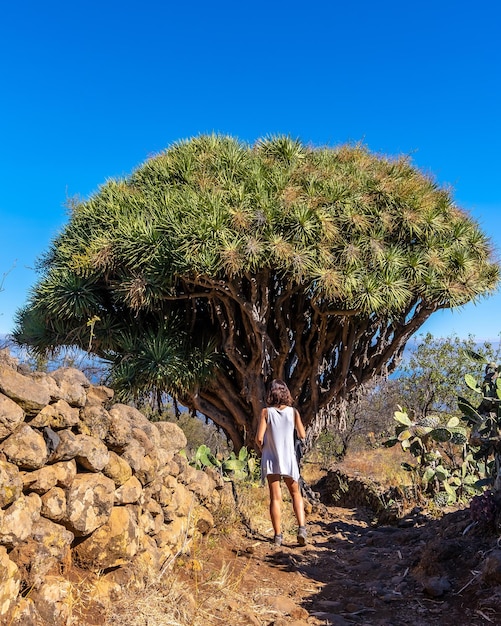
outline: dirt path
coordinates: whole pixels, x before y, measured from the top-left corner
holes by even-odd
[[[443,626],[501,624],[501,587],[496,582],[496,576],[501,580],[501,560],[495,537],[486,538],[473,531],[463,534],[470,521],[467,510],[448,513],[439,520],[427,518],[416,511],[393,526],[372,526],[372,514],[362,508],[353,509],[326,507],[321,514],[310,514],[308,521],[310,541],[303,549],[297,545],[294,537],[286,537],[283,545],[278,549],[265,537],[244,535],[235,530],[231,535],[218,538],[211,565],[216,569],[225,563],[232,567],[232,578],[239,581],[230,594],[221,593],[217,606],[207,613],[205,624],[253,624],[257,626],[313,625],[416,626]],[[490,559],[490,574],[483,573]]]

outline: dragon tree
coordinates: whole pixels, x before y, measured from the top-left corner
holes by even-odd
[[[415,167],[408,158],[391,158],[371,153],[361,145],[317,149],[287,137],[271,137],[249,145],[230,137],[211,135],[186,140],[147,160],[128,177],[107,181],[88,199],[71,204],[68,223],[39,262],[40,277],[25,307],[18,312],[14,339],[38,353],[54,352],[64,346],[78,346],[109,362],[111,382],[122,399],[170,394],[186,407],[207,417],[224,430],[236,448],[252,444],[267,381],[276,377],[287,381],[310,434],[318,431],[373,377],[391,372],[397,365],[408,340],[435,310],[462,305],[490,294],[497,287],[499,271],[489,241],[472,217],[456,206],[451,193]]]

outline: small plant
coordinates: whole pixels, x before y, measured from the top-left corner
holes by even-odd
[[[246,447],[242,447],[237,456],[233,451],[226,459],[220,459],[215,456],[207,445],[203,444],[198,447],[190,464],[197,469],[203,469],[206,467],[210,467],[220,471],[224,479],[249,480],[253,481],[258,479],[260,467],[258,458],[253,450],[249,451]]]

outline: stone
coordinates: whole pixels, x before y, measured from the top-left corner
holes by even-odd
[[[171,503],[172,499],[172,490],[166,487],[161,480],[157,478],[148,484],[143,490],[144,497],[145,501],[153,500],[161,506],[159,507],[166,507]]]
[[[178,453],[174,455],[173,459],[178,467],[179,469],[179,473],[180,473],[184,472],[189,465],[188,461],[185,455],[182,455]]]
[[[250,611],[244,611],[242,614],[242,618],[245,624],[248,624],[248,626],[261,626],[261,622],[259,618],[255,614]],[[286,626],[300,626],[297,624],[292,624],[289,622]],[[304,626],[308,626],[305,621]],[[276,621],[273,625],[276,626]]]
[[[60,438],[56,431],[49,427],[44,427],[42,430],[42,434],[46,444],[48,452],[50,458],[56,450],[60,443]]]
[[[171,476],[176,477],[181,473],[181,469],[179,464],[178,464],[174,458],[169,460],[168,460],[166,464],[165,465],[165,470],[166,474]]]
[[[322,613],[320,616],[322,620],[321,624],[329,624],[329,626],[353,626],[353,621],[349,621],[342,616],[334,613]],[[381,624],[381,626],[388,626],[386,621]]]
[[[58,391],[59,399],[63,399],[72,406],[81,407],[85,406],[87,398],[86,389],[90,387],[90,383],[84,374],[80,371],[74,368],[60,368],[50,373],[58,385]]]
[[[119,600],[123,593],[123,587],[117,583],[110,580],[107,580],[103,577],[101,577],[95,581],[89,594],[92,602],[97,603],[105,608],[115,601]]]
[[[154,525],[154,528],[151,534],[152,534],[153,537],[157,534],[163,529],[165,522],[163,514],[163,510],[160,515],[156,515],[152,513]]]
[[[103,579],[104,591],[87,598],[104,608],[120,590],[119,584],[129,584],[142,589],[150,576],[156,576],[181,551],[187,550],[194,532],[209,533],[214,524],[211,511],[215,505],[216,481],[208,473],[195,470],[179,452],[186,444],[184,433],[174,422],[152,423],[134,407],[120,404],[110,406],[114,392],[105,387],[91,385],[84,374],[72,368],[62,368],[51,374],[24,371],[5,364],[16,377],[4,372],[0,392],[0,625],[4,615],[10,624],[20,626],[63,626],[73,619],[72,604],[78,591],[60,573],[71,571],[73,557],[79,566],[95,571],[112,569]],[[17,398],[24,395],[23,406],[6,393],[7,383],[12,394]]]
[[[198,531],[203,535],[207,534],[214,526],[214,519],[210,511],[206,508],[202,506],[197,506],[194,512],[195,525]]]
[[[163,516],[163,512],[162,507],[158,502],[151,498],[147,499],[145,498],[143,506],[144,510],[146,510],[150,512],[153,516],[159,516],[159,515]]]
[[[37,470],[30,472],[23,472],[22,477],[24,489],[41,494],[45,493],[50,490],[55,486],[66,487],[70,486],[77,472],[76,462],[72,460],[70,461],[58,462],[51,465],[47,465]]]
[[[122,404],[114,404],[110,410],[110,414],[118,416],[122,420],[129,423],[132,428],[137,428],[144,432],[151,443],[156,446],[160,446],[161,439],[156,424],[152,423],[146,416],[134,407]]]
[[[47,575],[53,570],[52,573],[56,572],[59,568],[59,564],[56,558],[52,556],[47,546],[30,538],[18,545],[10,552],[9,557],[17,566],[22,577],[23,583],[26,587],[32,589],[40,587]]]
[[[46,388],[42,385],[7,366],[0,364],[0,392],[12,400],[21,407],[24,412],[29,415],[34,415],[40,411],[45,405],[49,404],[51,398]]]
[[[66,515],[67,507],[65,491],[59,487],[54,487],[41,496],[42,503],[41,514],[44,517],[54,521],[61,521]]]
[[[50,402],[54,402],[60,400],[59,388],[57,382],[48,373],[36,371],[37,372],[30,372],[27,374],[31,380],[35,381],[46,389],[50,397]]]
[[[289,597],[280,595],[274,596],[266,596],[266,604],[274,610],[282,614],[289,615],[293,618],[300,619],[308,619],[308,612],[303,608],[299,606]]]
[[[122,457],[128,462],[143,485],[146,485],[154,480],[158,475],[161,465],[161,461],[158,454],[159,449],[155,447],[144,432],[138,428],[132,427],[132,438],[122,453]]]
[[[132,476],[132,469],[125,459],[124,459],[114,452],[110,450],[109,455],[109,461],[103,469],[103,474],[113,480],[118,487],[126,483]]]
[[[71,406],[65,400],[59,399],[55,403],[46,405],[29,423],[31,427],[38,428],[49,427],[56,430],[71,428],[75,426],[79,423],[79,409]]]
[[[440,597],[451,589],[451,584],[447,577],[441,576],[435,576],[426,579],[422,581],[423,589],[425,593],[432,597]]]
[[[65,562],[68,558],[70,549],[75,537],[73,533],[61,525],[45,518],[42,517],[33,524],[32,533],[32,539],[40,544],[44,545],[48,549],[51,556],[55,558],[61,563]]]
[[[131,476],[128,481],[115,490],[114,499],[114,504],[119,505],[136,503],[140,500],[143,490],[140,481],[135,476]]]
[[[490,552],[483,562],[481,570],[481,578],[483,582],[492,585],[501,583],[501,550],[497,549]]]
[[[19,498],[23,489],[23,483],[19,468],[15,465],[4,460],[0,459],[0,509],[3,509]]]
[[[162,554],[153,538],[140,531],[140,538],[139,542],[141,548],[131,561],[135,571],[139,574],[144,576],[144,582],[150,581],[153,575],[161,569],[162,561]]]
[[[96,580],[88,591],[89,604],[97,608],[99,613],[104,614],[105,611],[110,608],[113,603],[123,597],[123,589],[121,585],[113,581],[101,576]]]
[[[97,386],[91,385],[87,390],[85,407],[92,406],[102,406],[107,404],[113,399],[114,395],[114,391],[111,389],[104,386]]]
[[[106,523],[96,530],[76,547],[74,551],[80,563],[95,571],[125,564],[137,553],[139,545],[138,541],[139,537],[138,527],[133,516],[126,507],[114,507]]]
[[[86,390],[91,387],[91,383],[83,372],[77,368],[69,367],[61,367],[51,372],[50,375],[56,382],[59,386],[64,381],[77,387],[80,386],[86,389]]]
[[[107,522],[113,507],[115,485],[112,480],[100,474],[77,474],[72,484],[67,491],[67,512],[61,522],[77,536],[86,536]]]
[[[129,443],[128,443],[123,452],[122,457],[129,465],[132,469],[135,474],[144,470],[144,465],[145,451],[140,442],[135,439],[131,439]]]
[[[185,435],[181,428],[172,422],[162,421],[155,423],[160,436],[160,446],[173,454],[177,453],[187,445],[187,440]]]
[[[67,429],[59,432],[58,433],[60,441],[55,451],[49,457],[50,462],[66,461],[74,459],[81,453],[81,442],[75,434],[71,430]]]
[[[26,496],[22,495],[5,510],[0,512],[0,544],[8,547],[12,547],[27,539],[32,534],[33,524],[40,518],[41,504],[41,498],[36,494],[30,494]]]
[[[219,491],[224,489],[226,484],[227,484],[224,479],[220,471],[215,468],[209,467],[204,468],[204,472],[211,480],[214,485],[214,489],[219,490]]]
[[[179,516],[180,517],[174,517],[172,521],[165,525],[163,530],[154,537],[164,546],[168,546],[177,550],[193,536],[193,529],[189,522],[188,518]]]
[[[22,408],[14,401],[2,393],[0,393],[0,441],[5,439],[15,431],[19,424],[23,422],[25,414]]]
[[[4,546],[0,545],[0,618],[6,615],[15,604],[20,589],[21,579],[17,565],[10,559]]]
[[[92,436],[104,441],[108,435],[111,419],[109,414],[103,406],[94,404],[86,404],[86,406],[80,410],[80,415],[79,430],[83,434]]]
[[[160,505],[162,508],[167,507],[172,503],[172,490],[168,488],[162,484],[160,487],[159,491],[155,493],[154,498]]]
[[[100,439],[89,435],[81,434],[77,436],[77,441],[80,447],[80,451],[76,458],[77,463],[83,468],[92,472],[98,472],[104,469],[104,467],[109,463],[109,452],[105,444]]]
[[[208,499],[216,487],[216,484],[210,476],[202,470],[198,470],[189,465],[188,465],[178,477],[177,476],[178,481],[186,485],[189,489],[191,491],[197,495],[197,497],[203,500]]]
[[[140,481],[143,486],[147,485],[154,481],[159,471],[159,464],[158,459],[153,456],[147,455],[143,458],[141,465],[135,472],[135,474]]]
[[[127,411],[122,408],[126,405],[113,405],[109,411],[110,420],[108,427],[108,432],[105,441],[112,449],[122,451],[130,442],[132,438],[132,425]]]
[[[145,455],[151,455],[155,454],[155,445],[151,439],[148,436],[145,431],[140,428],[133,426],[132,429],[132,437],[139,442],[139,443],[144,450]]]
[[[9,615],[9,626],[46,626],[43,621],[31,598],[19,597],[16,604]]]
[[[147,511],[145,511],[139,515],[139,526],[141,530],[147,535],[155,534],[154,533],[156,529],[155,520],[151,513]]]
[[[26,424],[23,424],[0,445],[0,449],[6,456],[10,462],[23,469],[39,469],[47,462],[48,456],[48,450],[43,436]]]
[[[161,550],[165,550],[166,555],[166,559],[172,556],[171,544],[172,533],[168,530],[168,526],[164,526],[161,530],[155,534],[154,538],[157,545]]]
[[[64,487],[69,487],[72,483],[77,473],[77,465],[75,459],[70,459],[72,460],[54,463],[53,467],[55,468],[57,479],[57,486]]]
[[[164,516],[166,516],[166,520],[170,521],[175,517],[187,517],[189,514],[193,505],[194,499],[194,495],[183,485],[174,482],[171,501],[168,506],[164,508]]]
[[[59,384],[59,390],[60,398],[68,402],[72,406],[82,408],[85,404],[86,400],[86,396],[84,387],[76,387],[65,381],[64,381]]]
[[[141,431],[145,433],[148,440],[155,447],[160,447],[161,441],[159,432],[155,423],[151,422],[143,413],[133,407],[127,407],[133,410],[128,412],[133,428],[137,428]]]
[[[10,354],[10,350],[7,348],[2,348],[0,351],[0,363],[12,369],[17,370],[19,362],[18,358],[14,357]]]
[[[72,583],[62,576],[54,575],[49,575],[39,588],[32,591],[30,595],[44,623],[51,626],[66,626],[70,623],[72,600]]]

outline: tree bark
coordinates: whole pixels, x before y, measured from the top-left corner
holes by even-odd
[[[209,385],[183,399],[187,405],[205,415],[226,432],[236,450],[244,446],[253,447],[261,408],[265,406],[266,386],[274,378],[281,378],[287,383],[307,429],[320,431],[337,411],[341,412],[358,389],[374,377],[391,372],[398,364],[408,339],[436,308],[416,299],[397,319],[361,318],[354,311],[330,310],[310,301],[301,286],[284,283],[268,270],[257,275],[224,282],[203,277],[198,279],[196,288],[206,289],[207,301],[220,333],[219,341],[224,358],[224,366],[217,371],[215,378]]]

